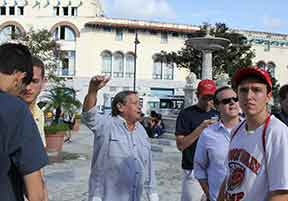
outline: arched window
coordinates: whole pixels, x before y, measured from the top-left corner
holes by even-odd
[[[168,63],[166,57],[159,54],[156,54],[152,57],[153,61],[153,73],[152,78],[155,79],[173,80],[174,78],[174,64],[172,63]]]
[[[76,40],[76,34],[74,30],[68,26],[63,25],[58,27],[54,30],[53,34],[53,38],[56,40],[76,41],[74,40]]]
[[[114,58],[113,61],[113,76],[117,78],[123,78],[124,74],[124,57],[122,53],[118,52],[116,52],[113,57]]]
[[[127,55],[126,53],[126,70],[125,77],[128,78],[133,78],[134,76],[134,55],[132,53],[128,53]]]
[[[275,70],[276,66],[274,62],[269,62],[268,61],[267,66],[266,68],[269,73],[270,73],[271,77],[274,77],[275,75]]]
[[[112,74],[112,54],[108,51],[104,51],[104,53],[103,51],[101,55],[102,59],[102,74],[108,75],[111,76]]]
[[[64,50],[66,51],[62,51],[62,56],[60,64],[60,69],[59,75],[62,76],[74,76],[75,74],[75,67],[76,63],[75,58],[75,51],[71,50]]]
[[[8,41],[11,40],[15,39],[17,35],[21,34],[21,31],[17,26],[13,25],[7,25],[9,26],[5,26],[1,31],[0,29],[0,43],[3,43]]]

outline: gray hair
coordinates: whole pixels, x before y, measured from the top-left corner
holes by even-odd
[[[127,102],[127,98],[128,96],[133,94],[137,95],[137,92],[128,90],[124,91],[122,91],[116,94],[114,98],[113,99],[111,106],[112,110],[112,116],[116,116],[120,114],[122,113],[118,110],[117,104],[121,103],[119,104],[124,104],[124,106]]]

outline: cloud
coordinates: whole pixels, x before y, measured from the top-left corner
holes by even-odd
[[[284,22],[281,19],[272,17],[270,16],[265,16],[264,19],[264,24],[265,28],[274,29],[279,28],[283,26],[284,26]]]
[[[101,1],[104,3],[104,7],[105,11],[109,11],[108,13],[113,16],[121,17],[121,18],[125,17],[130,18],[142,18],[146,19],[159,18],[159,19],[164,18],[168,18],[173,19],[176,15],[174,10],[173,9],[166,0],[110,0]]]

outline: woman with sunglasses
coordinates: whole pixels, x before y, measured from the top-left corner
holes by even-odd
[[[240,119],[239,115],[240,109],[237,96],[233,89],[227,86],[225,86],[216,90],[214,97],[214,104],[219,113],[220,119],[219,121],[211,125],[203,131],[200,137],[196,148],[196,152],[194,160],[194,173],[196,178],[199,182],[206,196],[208,201],[216,201],[218,193],[224,178],[227,172],[225,165],[225,160],[228,153],[230,138],[230,133],[233,128],[240,123]]]

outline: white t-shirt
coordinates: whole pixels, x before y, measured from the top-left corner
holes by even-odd
[[[266,131],[266,153],[264,158],[264,152],[262,135],[264,124],[256,129],[254,133],[247,134],[244,123],[233,137],[229,148],[228,163],[227,163],[229,172],[228,175],[228,179],[226,187],[226,199],[229,201],[267,201],[269,192],[277,190],[288,190],[288,127],[275,117],[272,115]]]

